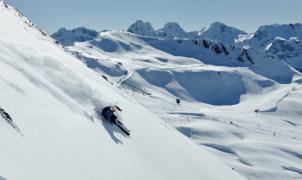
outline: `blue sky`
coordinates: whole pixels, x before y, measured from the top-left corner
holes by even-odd
[[[23,13],[35,23],[51,33],[55,31],[60,27],[73,28],[73,27],[84,26],[97,30],[110,29],[125,29],[136,20],[140,19],[146,21],[150,21],[155,29],[162,27],[165,23],[170,21],[177,22],[187,31],[195,30],[199,30],[203,27],[213,22],[218,21],[223,22],[229,25],[251,32],[255,31],[260,25],[278,23],[289,23],[302,22],[302,0],[83,0],[79,1],[73,0],[7,0],[5,1],[21,10]]]

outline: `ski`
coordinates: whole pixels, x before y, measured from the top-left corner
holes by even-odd
[[[117,120],[116,119],[116,123],[110,123],[114,126],[115,124],[122,132],[128,136],[130,136],[130,132],[131,132],[121,121]],[[108,121],[103,118],[104,117],[96,116],[96,117],[96,118],[102,121]]]
[[[121,122],[117,120],[116,123],[116,124],[122,132],[126,134],[128,136],[130,136],[130,130],[125,127],[122,122]]]
[[[0,108],[0,113],[3,119],[7,121],[8,124],[23,136],[23,134],[16,124],[15,124],[10,116],[4,109]]]

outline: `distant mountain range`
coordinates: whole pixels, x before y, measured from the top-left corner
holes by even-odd
[[[138,20],[133,24],[129,27],[127,31],[135,34],[145,36],[152,37],[167,38],[171,39],[176,38],[183,39],[181,38],[196,39],[208,39],[222,42],[226,43],[233,44],[235,39],[240,35],[245,35],[248,33],[233,27],[231,27],[219,22],[216,22],[207,27],[206,27],[199,31],[186,32],[178,23],[174,22],[170,22],[166,23],[164,27],[158,30],[154,30],[151,24],[151,23]]]
[[[228,56],[230,54],[236,59],[243,62],[253,63],[255,60],[251,59],[254,55],[249,53],[251,50],[257,52],[268,58],[277,59],[281,59],[296,69],[301,71],[302,67],[302,50],[300,41],[302,37],[302,24],[298,23],[294,24],[275,24],[262,26],[254,33],[248,33],[239,29],[226,25],[220,22],[215,22],[199,31],[186,32],[177,22],[167,22],[162,29],[156,30],[152,27],[151,23],[138,20],[127,28],[127,32],[132,33],[136,35],[154,47],[172,54],[177,55],[202,59],[211,64],[216,64],[213,59],[218,59],[216,58],[210,58],[213,62],[209,61],[203,56],[200,55],[205,53],[201,48],[209,49],[216,52],[218,54],[222,53]],[[63,27],[51,36],[57,40],[62,44],[66,46],[72,46],[76,42],[81,42],[93,40],[98,37],[98,32],[84,27],[80,27],[71,30],[67,30]],[[188,45],[187,41],[194,45],[203,44],[202,47]],[[175,44],[182,44],[182,46],[178,46]],[[238,55],[233,56],[234,53]]]

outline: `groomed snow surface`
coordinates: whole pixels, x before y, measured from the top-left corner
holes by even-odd
[[[33,180],[62,179],[116,180],[139,179],[191,179],[205,179],[210,180],[225,179],[240,180],[245,179],[209,153],[169,126],[156,115],[138,103],[135,99],[104,80],[100,74],[90,69],[60,46],[51,38],[37,28],[13,8],[0,2],[0,20],[1,24],[0,33],[0,105],[12,118],[14,123],[20,129],[20,133],[6,121],[0,117],[0,179],[16,180],[27,179]],[[131,130],[131,138],[125,137],[115,128],[109,124],[102,123],[94,117],[94,108],[109,104],[116,104],[124,110],[119,116]],[[285,166],[288,170],[293,168]]]

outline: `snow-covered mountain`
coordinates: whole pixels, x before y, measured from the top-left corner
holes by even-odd
[[[94,30],[89,29],[84,27],[80,27],[69,30],[63,28],[60,29],[55,33],[51,36],[54,38],[62,44],[62,45],[66,46],[70,46],[74,44],[74,42],[81,42],[88,41],[93,39],[97,36],[98,32]]]
[[[251,49],[238,48],[234,46],[208,40],[178,40],[151,38],[143,37],[120,31],[108,31],[99,34],[97,38],[91,41],[82,43],[77,43],[68,49],[90,67],[114,78],[119,79],[125,76],[129,76],[135,72],[142,74],[139,72],[149,72],[148,69],[152,67],[156,69],[160,67],[168,67],[169,70],[171,67],[196,66],[203,66],[207,65],[224,66],[235,68],[239,67],[247,68],[251,71],[259,75],[280,83],[291,83],[299,73],[285,63],[281,60],[270,60],[266,53],[261,54]],[[180,98],[184,98],[188,100],[195,100],[210,104],[221,105],[225,105],[224,103],[220,103],[209,100],[203,100],[200,96],[190,97],[188,92],[184,94],[170,90],[168,91]],[[227,104],[238,103],[239,99],[231,100]],[[272,68],[279,71],[271,71]],[[125,63],[123,59],[128,59]],[[239,92],[238,97],[242,94]],[[206,97],[210,97],[209,93]],[[160,74],[158,70],[156,71]]]
[[[104,54],[110,54],[109,58],[114,54],[128,54],[126,56],[132,56],[131,54],[149,54],[162,54],[163,51],[171,55],[197,59],[204,63],[213,65],[235,67],[249,67],[251,70],[260,75],[271,79],[280,83],[291,83],[296,72],[294,70],[281,60],[271,61],[269,56],[264,53],[260,53],[252,49],[247,49],[209,40],[171,39],[155,38],[151,38],[143,36],[139,36],[129,33],[121,31],[109,31],[98,34],[98,37],[93,40],[82,43],[76,43],[75,46],[68,48],[77,55],[85,53],[85,55],[81,57],[87,57],[85,61],[91,61],[96,53],[100,50]],[[121,71],[118,67],[120,73],[116,73],[120,75],[125,74],[126,70]],[[278,71],[270,71],[271,68],[278,69]],[[118,69],[106,67],[114,71]],[[166,64],[171,61],[166,60]],[[110,72],[107,69],[106,72]]]
[[[129,27],[127,31],[138,35],[151,37],[155,37],[156,35],[156,33],[152,26],[150,22],[144,22],[141,20],[139,20],[137,21]]]
[[[273,58],[277,58],[283,60],[289,64],[296,69],[300,71],[302,71],[302,41],[297,38],[290,38],[289,40],[282,38],[278,37],[273,40],[273,42],[267,47],[266,51],[268,56],[272,56]]]
[[[298,23],[294,24],[277,24],[261,26],[255,33],[246,35],[240,35],[236,41],[236,47],[244,47],[251,48],[261,53],[265,53],[269,59],[273,59],[277,61],[285,61],[294,68],[299,71],[301,71],[301,60],[300,56],[301,52],[300,41],[302,38],[302,24]]]
[[[235,39],[237,39],[239,35],[247,35],[247,32],[243,31],[233,27],[225,25],[224,23],[218,22],[214,22],[209,26],[205,28],[202,29],[198,34],[198,38],[201,39],[208,39],[225,43],[229,44],[233,44],[235,43]]]
[[[166,52],[173,55],[180,56],[188,57],[198,59],[204,63],[208,64],[221,66],[242,67],[249,67],[253,71],[258,74],[276,81],[280,83],[291,83],[293,77],[297,72],[281,60],[277,60],[271,61],[271,57],[267,56],[266,53],[259,52],[253,48],[247,49],[226,44],[219,42],[208,40],[187,40],[189,39],[180,40],[145,38],[143,38],[148,44],[155,48]],[[277,69],[279,70],[271,72],[270,68]]]
[[[89,179],[93,180],[106,179],[110,180],[129,179],[205,179],[214,180],[223,178],[238,180],[244,179],[233,170],[225,165],[205,150],[194,143],[161,120],[156,114],[152,113],[140,104],[132,97],[106,81],[100,74],[88,68],[80,61],[59,45],[43,31],[39,29],[14,8],[0,1],[0,22],[5,25],[0,27],[0,106],[7,114],[1,110],[0,125],[0,144],[1,148],[0,157],[0,175],[1,179],[17,180],[22,179]],[[131,130],[131,138],[125,138],[113,125],[102,122],[94,117],[95,109],[109,104],[118,104],[123,110],[120,117]],[[8,114],[13,121],[7,120]]]
[[[167,38],[171,39],[176,38],[187,38],[191,37],[189,35],[178,23],[174,22],[169,22],[165,24],[163,28],[158,30],[157,32],[157,36],[163,38]]]
[[[144,22],[141,20],[139,20],[134,23],[135,24],[130,25],[130,26],[127,31],[131,33],[143,36],[150,37],[156,37],[173,39],[176,38],[187,38],[191,37],[178,23],[174,22],[169,22],[164,25],[164,27],[158,30],[154,30],[150,22]]]
[[[278,24],[266,25],[262,26],[254,33],[252,35],[242,36],[240,41],[238,42],[252,46],[252,47],[265,49],[275,38],[280,37],[285,39],[289,39],[293,37],[298,37],[296,38],[302,39],[302,24],[298,23],[295,24]]]
[[[229,44],[234,44],[235,40],[240,35],[247,35],[247,33],[234,27],[228,26],[222,23],[218,22],[213,23],[207,27],[206,27],[199,31],[186,32],[178,23],[174,22],[169,22],[164,25],[164,27],[158,30],[154,30],[150,22],[145,22],[138,20],[128,28],[128,32],[143,36],[151,37],[155,37],[167,39],[192,39],[196,40],[201,39],[207,39],[221,42]]]

